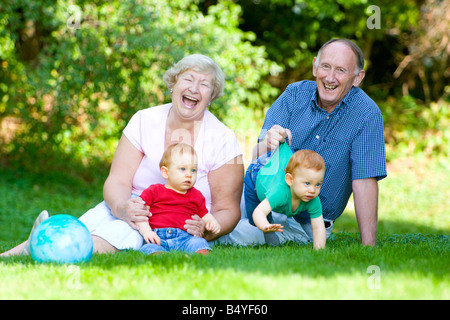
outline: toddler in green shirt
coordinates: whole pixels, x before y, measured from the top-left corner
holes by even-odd
[[[267,216],[273,211],[291,217],[305,211],[309,213],[311,220],[311,225],[313,236],[313,249],[320,249],[325,248],[326,238],[326,232],[322,215],[322,206],[318,197],[325,173],[325,164],[323,158],[316,152],[309,150],[299,150],[293,154],[287,143],[283,143],[272,155],[265,155],[256,159],[248,168],[244,181],[245,185],[244,194],[247,214],[250,222],[264,232],[283,232],[283,225],[269,222]],[[271,157],[265,164],[264,157]]]

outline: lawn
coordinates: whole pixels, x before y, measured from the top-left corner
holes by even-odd
[[[208,256],[188,255],[181,253],[147,256],[131,251],[110,255],[94,255],[89,263],[74,265],[37,264],[27,257],[0,258],[0,299],[231,299],[265,299],[438,299],[445,300],[450,298],[450,258],[449,244],[450,224],[448,214],[450,185],[448,179],[449,165],[447,161],[426,161],[415,159],[401,159],[389,165],[389,178],[380,182],[379,233],[377,247],[364,247],[360,245],[352,203],[335,224],[335,232],[324,251],[313,251],[310,246],[302,246],[291,243],[277,248],[262,246],[240,248],[220,245]],[[50,214],[69,213],[77,217],[101,200],[102,175],[94,176],[89,183],[70,176],[37,176],[3,170],[0,174],[0,253],[26,238],[35,216],[43,209],[49,210]]]

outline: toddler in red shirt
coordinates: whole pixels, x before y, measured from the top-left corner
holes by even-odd
[[[160,162],[161,175],[167,180],[167,184],[154,184],[144,190],[140,196],[150,208],[152,215],[147,222],[138,222],[139,231],[146,243],[139,251],[150,254],[175,250],[207,254],[211,249],[205,238],[191,236],[184,227],[186,220],[197,214],[206,224],[206,229],[214,233],[219,233],[221,227],[212,214],[208,212],[205,203],[205,199],[201,192],[193,187],[196,181],[197,173],[197,157],[194,148],[186,144],[180,143],[169,146],[165,152]]]

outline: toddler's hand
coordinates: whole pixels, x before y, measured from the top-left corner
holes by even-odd
[[[206,224],[206,230],[207,230],[215,234],[218,234],[220,232],[221,228],[219,224],[211,221]]]
[[[283,232],[283,225],[279,224],[268,224],[262,228],[260,229],[264,232]]]
[[[150,231],[143,235],[143,237],[147,244],[151,242],[153,244],[155,244],[160,245],[161,241],[159,236],[153,231]]]

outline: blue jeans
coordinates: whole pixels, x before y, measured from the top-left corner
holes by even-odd
[[[199,237],[195,237],[191,235],[185,231],[177,228],[160,228],[152,230],[160,237],[161,241],[160,245],[149,243],[142,246],[139,251],[140,251],[146,254],[152,254],[158,252],[168,252],[172,250],[180,251],[184,251],[194,253],[200,250],[212,250],[208,243],[204,238]]]
[[[256,187],[256,181],[257,175],[260,169],[269,161],[272,152],[268,152],[268,153],[256,158],[249,166],[246,172],[244,179],[244,193],[245,205],[247,217],[251,225],[255,226],[252,216],[255,209],[259,204],[261,202],[257,196]],[[272,222],[271,212],[267,217],[268,220],[271,224]]]

